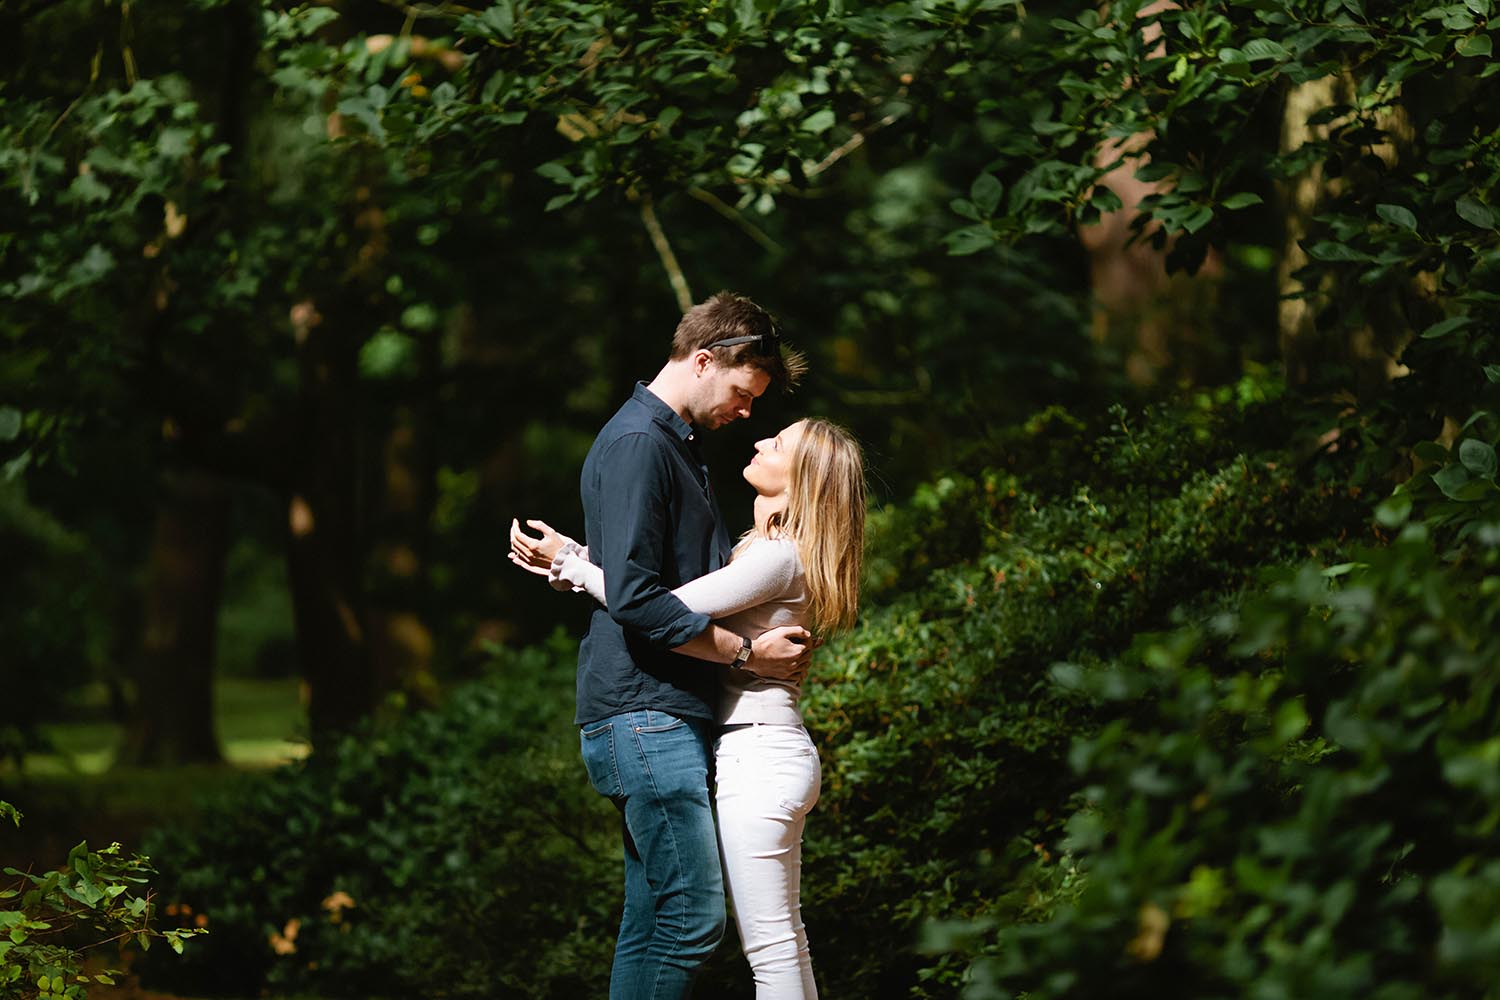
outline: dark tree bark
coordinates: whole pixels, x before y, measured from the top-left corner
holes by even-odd
[[[177,459],[163,475],[142,606],[139,654],[133,666],[134,698],[129,702],[121,761],[138,764],[164,764],[221,760],[215,729],[213,687],[218,621],[230,535],[231,479],[246,474],[223,445],[224,429],[235,412],[213,370],[190,350],[180,356],[182,307],[168,291],[172,281],[164,268],[159,281],[141,302],[146,405],[159,408]],[[252,86],[258,17],[251,4],[237,0],[216,12],[208,38],[221,58],[212,61],[220,100],[216,118],[218,133],[230,146],[219,167],[232,179],[241,169],[248,131],[246,100]],[[185,247],[234,227],[240,208],[227,192],[196,220],[183,241]]]
[[[372,562],[376,576],[371,618],[371,644],[378,692],[401,692],[421,705],[436,702],[437,684],[432,672],[433,636],[424,618],[428,555],[428,529],[435,490],[431,446],[432,414],[425,398],[416,405],[397,406],[384,450],[382,504]],[[435,367],[435,359],[423,359],[428,371]]]
[[[295,622],[297,658],[308,686],[310,731],[314,744],[335,733],[348,730],[374,708],[376,690],[369,657],[368,624],[361,579],[357,380],[358,325],[348,313],[333,311],[339,322],[326,322],[311,302],[305,302],[294,313],[301,378],[295,439],[290,442],[291,486],[288,501],[288,572]]]
[[[149,559],[142,642],[134,671],[135,690],[121,755],[122,763],[153,765],[219,761],[221,757],[214,727],[213,678],[218,618],[228,544],[231,494],[226,482],[199,471],[179,471],[163,476],[163,498],[158,510]]]

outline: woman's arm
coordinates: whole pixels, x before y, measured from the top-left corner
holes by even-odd
[[[692,611],[718,619],[772,600],[784,592],[794,579],[797,567],[797,557],[793,542],[778,539],[759,541],[751,545],[728,565],[674,589],[672,593]],[[603,569],[587,560],[586,552],[575,545],[563,546],[553,561],[550,578],[578,590],[585,590],[602,605],[606,605]]]

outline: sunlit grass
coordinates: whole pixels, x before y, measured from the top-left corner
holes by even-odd
[[[243,768],[262,770],[304,758],[308,752],[306,711],[299,693],[298,679],[255,679],[232,677],[215,681],[216,724],[221,750],[228,764]],[[105,697],[102,686],[84,692],[78,703],[94,718],[43,725],[42,732],[51,750],[27,755],[25,773],[36,778],[101,775],[114,767],[123,732],[119,724],[97,718]]]

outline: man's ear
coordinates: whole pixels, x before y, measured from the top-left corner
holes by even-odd
[[[694,354],[692,359],[694,376],[702,376],[715,363],[711,352],[705,349],[699,349]]]

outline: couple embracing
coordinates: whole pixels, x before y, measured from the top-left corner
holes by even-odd
[[[790,389],[806,370],[804,357],[782,345],[773,317],[747,298],[723,292],[688,310],[677,327],[669,360],[649,384],[643,382],[598,434],[580,476],[586,538],[583,546],[533,519],[531,536],[513,522],[511,559],[561,590],[585,592],[597,603],[579,653],[576,720],[589,782],[622,813],[625,901],[611,975],[610,1000],[681,999],[723,935],[726,890],[760,1000],[804,1000],[817,996],[800,908],[801,841],[805,818],[820,794],[819,759],[798,711],[802,683],[819,637],[850,626],[855,619],[866,501],[861,453],[849,433],[824,419],[803,419],[758,442],[742,476],[755,492],[754,525],[732,546],[699,450],[699,434],[750,415],[754,401],[772,387]]]

